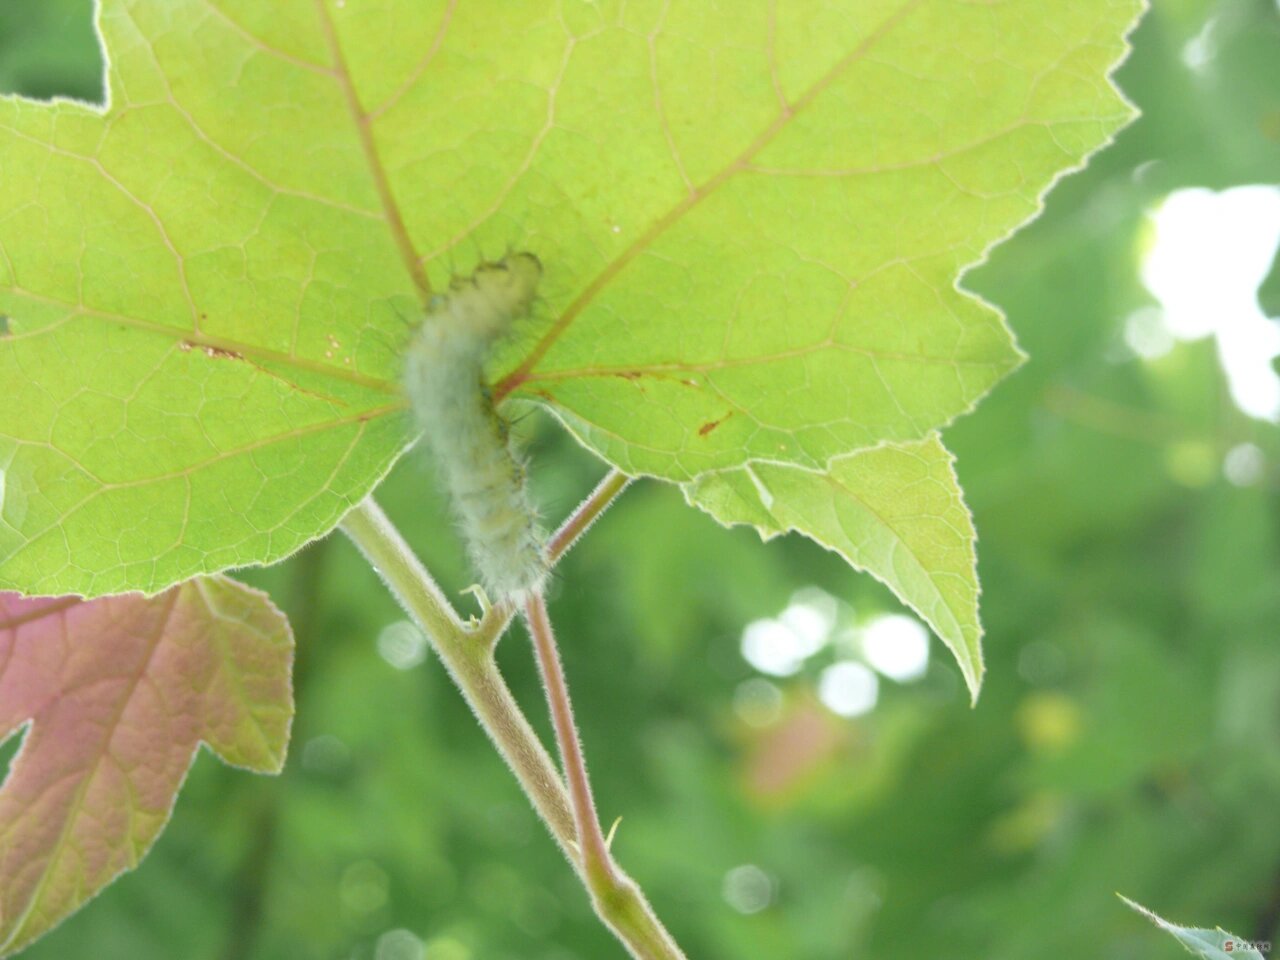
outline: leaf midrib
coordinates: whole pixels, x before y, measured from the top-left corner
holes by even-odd
[[[362,435],[366,425],[372,420],[395,411],[396,407],[386,407],[339,419],[324,421],[306,428],[264,438],[250,445],[221,453],[198,463],[189,465],[162,475],[155,475],[122,482],[106,483],[102,482],[77,502],[64,509],[56,519],[43,528],[29,535],[20,547],[0,562],[1,567],[27,549],[30,545],[60,526],[90,503],[101,496],[117,490],[143,487],[176,479],[189,480],[190,476],[217,463],[302,436],[352,424],[358,425],[359,431],[349,444],[339,463],[340,467]]]
[[[17,286],[9,286],[4,289],[15,296],[52,306],[64,307],[71,311],[67,317],[25,333],[12,333],[0,338],[0,343],[11,343],[48,334],[78,317],[89,317],[169,338],[196,348],[213,350],[225,354],[237,354],[244,359],[275,364],[362,387],[384,394],[395,395],[401,392],[398,384],[392,381],[363,374],[317,360],[313,360],[258,345],[249,344],[229,338],[216,336],[128,315],[98,309],[79,303],[39,293]],[[296,383],[290,385],[302,389]]]
[[[419,258],[396,200],[373,135],[371,115],[362,104],[343,54],[336,27],[322,0],[314,0],[323,33],[333,61],[334,74],[341,88],[382,208],[386,224],[405,267],[408,272],[424,308],[429,304],[432,290],[425,269]]]
[[[608,284],[687,214],[737,174],[748,171],[752,160],[784,131],[792,120],[803,112],[847,70],[860,61],[889,33],[926,0],[906,0],[896,11],[887,17],[829,71],[791,104],[783,108],[773,122],[740,154],[683,198],[603,269],[569,305],[549,330],[533,347],[522,362],[493,386],[495,399],[500,400],[525,381],[532,378],[531,372],[566,330]]]
[[[330,75],[340,86],[382,209],[382,217],[420,299],[425,306],[431,295],[431,287],[423,265],[415,250],[373,137],[372,123],[377,114],[366,110],[361,103],[342,51],[335,25],[322,0],[315,0],[318,21],[334,63],[327,68],[289,58],[293,65]],[[14,285],[6,288],[17,296],[67,307],[83,315],[116,322],[126,326],[170,337],[193,346],[240,354],[244,358],[276,363],[361,386],[387,394],[400,393],[396,382],[360,374],[318,361],[313,361],[285,352],[206,334],[201,331],[181,329],[131,316],[104,311],[26,290]],[[209,6],[248,39],[257,40],[252,34],[226,16],[215,4]],[[26,336],[35,336],[54,328],[47,325]],[[41,142],[39,146],[52,150],[52,144]],[[20,339],[21,335],[3,340]],[[175,100],[175,108],[183,112]]]

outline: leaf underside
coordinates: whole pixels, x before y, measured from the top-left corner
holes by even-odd
[[[495,392],[547,404],[590,447],[624,470],[682,481],[761,459],[810,469],[884,442],[916,443],[967,410],[1020,359],[998,311],[956,288],[958,274],[1037,209],[1043,192],[1133,115],[1107,79],[1141,0],[1087,0],[1046,11],[1032,0],[989,5],[950,1],[745,3],[728,18],[709,5],[532,0],[502,6],[399,0],[343,5],[332,0],[103,0],[98,18],[108,60],[109,107],[0,98],[0,313],[10,318],[0,344],[0,492],[0,586],[33,593],[157,591],[193,575],[280,559],[327,530],[377,483],[412,438],[397,380],[405,328],[429,290],[486,252],[530,248],[547,264],[543,307],[494,360]]]
[[[915,444],[888,445],[833,460],[825,470],[815,471],[788,465],[761,463],[730,471],[707,475],[685,486],[686,499],[726,523],[750,524],[767,537],[797,529],[841,556],[853,566],[875,574],[928,623],[956,657],[972,696],[976,699],[982,675],[974,530],[952,467],[952,458],[935,435]]]

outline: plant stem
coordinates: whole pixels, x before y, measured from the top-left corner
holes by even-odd
[[[553,763],[534,733],[500,674],[490,651],[478,643],[453,611],[438,586],[371,496],[351,511],[341,526],[387,584],[409,615],[422,627],[458,688],[518,780],[522,788],[571,861],[576,862],[576,832],[567,795]]]
[[[600,827],[564,673],[544,599],[539,593],[528,597],[524,612],[534,647],[538,666],[547,698],[562,764],[569,791],[585,872],[593,893],[610,888],[616,880],[608,847]]]
[[[525,616],[534,644],[537,661],[547,697],[562,763],[568,784],[582,857],[581,869],[597,913],[638,958],[645,960],[675,960],[684,956],[654,913],[636,884],[622,872],[615,862],[600,827],[563,670],[544,599],[540,594],[535,594],[526,601]]]
[[[371,495],[349,512],[341,523],[341,527],[392,591],[405,609],[427,630],[429,638],[436,641],[463,631],[464,625],[438,585]]]
[[[637,960],[686,960],[682,952],[654,914],[638,886],[615,863],[601,838],[607,872],[589,868],[575,821],[575,807],[560,775],[516,702],[495,664],[492,643],[478,642],[479,629],[470,629],[462,623],[433,579],[371,496],[351,511],[341,526],[426,634],[460,691],[589,891],[595,911]],[[583,530],[626,483],[601,500],[582,525]],[[600,831],[592,811],[591,820],[597,837]],[[577,534],[566,539],[564,550]],[[578,764],[585,779],[579,752]]]
[[[549,564],[554,566],[626,487],[633,478],[613,468],[600,482],[592,492],[554,534],[548,544],[547,555]]]
[[[547,543],[546,558],[548,567],[553,568],[585,532],[626,488],[633,478],[613,468],[555,532]],[[516,609],[513,604],[502,602],[487,610],[475,632],[481,643],[491,647],[497,643],[515,615]]]

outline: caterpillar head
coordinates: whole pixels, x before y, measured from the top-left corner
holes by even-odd
[[[505,332],[512,320],[527,313],[533,301],[542,273],[542,266],[537,257],[530,253],[514,253],[499,261],[483,263],[468,280],[455,280],[450,297],[452,310],[459,321],[475,335],[484,340],[495,338]]]

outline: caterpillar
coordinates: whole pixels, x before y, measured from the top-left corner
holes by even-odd
[[[439,463],[473,566],[492,600],[517,602],[540,589],[548,571],[543,554],[544,537],[527,490],[525,465],[513,445],[508,424],[496,410],[482,367],[495,342],[509,330],[513,322],[528,313],[542,272],[540,261],[531,253],[512,253],[500,261],[482,263],[470,277],[455,278],[447,292],[432,297],[425,317],[407,345],[404,384],[425,440]]]

